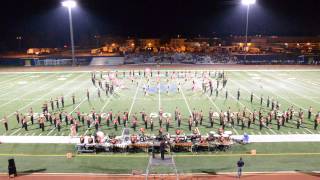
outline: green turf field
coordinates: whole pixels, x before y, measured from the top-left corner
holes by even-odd
[[[158,113],[160,106],[165,111],[174,115],[175,106],[179,108],[182,114],[183,120],[181,129],[187,134],[191,133],[188,129],[187,122],[189,115],[194,108],[198,111],[202,110],[204,114],[204,121],[203,125],[199,127],[201,133],[205,134],[210,131],[215,131],[219,128],[219,124],[215,123],[213,128],[209,128],[208,115],[210,107],[215,111],[227,111],[228,107],[231,107],[231,111],[237,111],[242,110],[246,105],[248,112],[261,109],[267,114],[266,101],[268,95],[280,102],[282,111],[293,105],[297,112],[301,107],[304,111],[305,121],[302,128],[297,129],[295,119],[278,131],[274,122],[270,129],[264,128],[260,132],[258,125],[253,125],[250,129],[246,128],[242,131],[240,126],[231,127],[227,127],[227,130],[231,130],[234,134],[242,134],[245,132],[252,135],[285,134],[311,134],[320,133],[320,129],[314,131],[313,126],[314,115],[311,120],[306,119],[309,106],[313,106],[313,114],[317,113],[320,109],[320,75],[319,71],[279,71],[227,71],[228,83],[226,89],[220,89],[218,97],[214,93],[212,97],[204,93],[199,89],[192,93],[191,86],[192,80],[185,81],[183,77],[173,80],[169,79],[168,83],[165,74],[165,70],[161,72],[160,91],[157,90],[156,77],[156,72],[150,80],[150,86],[153,91],[146,96],[144,95],[143,86],[146,82],[146,78],[139,76],[136,70],[136,77],[133,84],[129,77],[123,77],[123,73],[119,71],[118,76],[122,88],[116,88],[116,93],[112,96],[107,96],[101,90],[102,98],[97,98],[97,88],[92,85],[89,72],[61,72],[21,73],[2,73],[0,77],[0,116],[8,115],[9,123],[9,131],[5,132],[3,124],[0,128],[0,135],[17,136],[66,136],[70,134],[70,128],[63,123],[61,133],[55,127],[47,122],[44,133],[38,128],[38,124],[33,125],[29,124],[29,131],[22,130],[20,124],[17,124],[14,113],[17,110],[24,114],[32,107],[34,112],[41,112],[41,107],[44,102],[62,95],[65,97],[65,108],[62,110],[74,114],[78,109],[82,112],[90,112],[93,108],[97,112],[108,112],[112,109],[113,113],[128,111],[130,116],[137,113],[139,120],[138,127],[144,127],[139,113],[144,109],[148,114],[153,113]],[[107,127],[104,121],[99,129],[107,134],[121,134],[121,128],[115,131],[113,126]],[[89,129],[85,126],[81,126],[77,135],[89,134],[94,132],[94,128]],[[155,120],[154,132],[147,131],[148,134],[156,134],[159,127],[158,121]],[[173,134],[177,126],[173,119],[169,132]],[[201,70],[194,79],[201,84]],[[76,105],[72,105],[71,96],[74,93],[76,97]],[[237,89],[240,89],[241,95],[240,101],[236,100]],[[90,92],[91,100],[87,102],[86,95],[87,88]],[[250,95],[252,91],[255,95],[252,105],[250,102]],[[181,91],[177,93],[176,88],[179,81],[181,84]],[[260,106],[260,98],[261,94],[264,98],[263,106]],[[166,92],[167,83],[171,86],[168,95]],[[227,88],[229,95],[227,101],[225,98],[225,92]],[[213,74],[213,70],[210,78],[214,79]],[[101,77],[97,72],[97,78]],[[190,74],[194,77],[194,71]]]
[[[319,143],[254,143],[247,145],[235,145],[230,151],[224,152],[193,154],[195,153],[181,153],[173,154],[176,163],[177,169],[179,173],[205,173],[228,172],[235,172],[235,162],[242,156],[246,164],[245,169],[246,172],[287,171],[318,171],[320,156],[320,148]],[[74,145],[54,144],[0,144],[0,163],[5,165],[8,158],[14,157],[16,164],[19,173],[46,172],[73,173],[109,173],[113,174],[124,173],[130,173],[134,170],[145,172],[148,162],[149,155],[145,153],[129,154],[99,154],[95,155],[91,154],[77,154],[71,159],[66,159],[66,152],[72,152]],[[161,166],[152,170],[152,173],[174,173],[171,169]],[[254,156],[247,153],[252,149],[256,149],[258,154]],[[6,166],[0,166],[0,172],[7,172]]]

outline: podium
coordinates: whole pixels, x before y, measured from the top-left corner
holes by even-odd
[[[165,156],[164,160],[163,160],[159,157],[155,157],[151,156],[149,157],[149,161],[148,165],[146,169],[145,179],[148,180],[150,175],[151,175],[153,170],[156,170],[156,167],[165,167],[169,168],[173,171],[175,175],[177,180],[179,179],[179,176],[173,156],[169,155],[170,156]],[[166,179],[166,177],[162,177],[159,179]],[[149,178],[152,179],[152,178],[153,177]]]

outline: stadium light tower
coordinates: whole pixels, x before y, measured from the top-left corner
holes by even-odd
[[[248,47],[248,30],[249,20],[249,16],[250,6],[256,3],[256,0],[242,0],[242,4],[246,6],[247,6],[246,22],[245,43],[245,55],[244,60],[246,60],[247,53]]]
[[[74,42],[73,31],[72,14],[72,8],[75,8],[77,5],[76,1],[72,0],[67,0],[62,2],[62,6],[67,8],[68,10],[69,17],[70,31],[70,35],[72,55],[72,61],[73,65],[74,65],[78,64],[76,63],[75,54]]]

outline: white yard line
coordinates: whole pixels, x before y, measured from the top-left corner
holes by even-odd
[[[278,94],[274,93],[274,91],[270,89],[272,89],[273,88],[269,86],[270,91],[269,92],[271,91],[271,93],[277,97],[279,97],[284,100],[288,102],[290,104],[296,105],[295,106],[300,108],[306,111],[307,111],[307,109],[297,104],[282,96]],[[307,128],[303,128],[305,129],[311,133],[314,134],[314,133]],[[301,97],[302,97],[301,95],[294,93],[297,95]],[[235,84],[238,84],[239,86],[243,86],[237,83]],[[247,88],[242,87],[245,89]],[[274,79],[276,79],[275,77]],[[290,89],[289,87],[288,89]]]
[[[182,87],[180,91],[187,106],[189,112],[192,117],[192,112],[186,98],[183,91],[183,89]]]
[[[11,83],[11,84],[7,86],[5,85],[3,85],[4,86],[0,88],[0,91],[7,91],[10,89],[11,90],[13,86],[18,85],[18,84],[13,83],[15,82],[10,82],[11,81],[15,80],[19,81],[26,80],[24,79],[29,77],[25,77],[28,75],[24,75],[22,76],[18,76],[15,78],[10,79],[10,80],[4,81],[0,81],[0,86],[3,86],[1,85],[6,83],[3,82],[7,82],[9,81],[9,83]],[[2,93],[0,97],[4,96],[4,94],[8,94],[9,93],[4,93],[3,95]],[[27,85],[22,85],[24,86],[28,85],[26,84]],[[13,91],[8,91],[10,92],[11,92]]]
[[[53,92],[54,92],[58,89],[62,87],[66,86],[66,85],[71,83],[83,76],[84,75],[79,75],[81,76],[78,76],[72,80],[57,87],[53,89],[47,93],[40,97],[40,99],[45,96],[52,93]],[[33,101],[30,103],[19,109],[17,110],[20,111],[23,109],[24,109],[30,105],[36,102],[38,100],[36,99],[37,100]],[[21,128],[19,129],[10,135],[13,135],[21,130],[23,128]],[[15,112],[11,113],[8,117],[8,118],[12,116],[12,114],[13,116]],[[28,125],[30,122],[29,120]]]
[[[48,82],[50,83],[46,83],[39,87],[34,89],[33,91],[30,91],[26,93],[22,93],[22,95],[20,96],[18,96],[5,103],[0,105],[0,108],[20,99],[22,99],[22,97],[24,97],[37,91],[40,89],[42,89],[44,87],[51,85],[52,82]],[[40,81],[46,80],[51,78],[51,76],[49,76],[45,78]],[[10,93],[13,91],[8,91],[8,92],[2,95],[2,96],[6,94]],[[39,81],[34,81],[33,84],[37,83]],[[20,88],[16,88],[20,91],[22,90]],[[22,88],[23,90],[23,87]]]
[[[160,111],[161,107],[161,91],[160,93],[161,89],[161,83],[159,80],[159,83],[158,87],[159,85],[158,92],[159,102],[158,107],[160,108],[158,108]]]
[[[11,136],[15,134],[21,130],[23,128],[19,127],[18,128],[18,129],[9,135]]]
[[[307,128],[303,128],[312,134],[314,134],[312,131]]]
[[[130,116],[130,115],[132,111],[134,103],[135,103],[139,88],[141,83],[142,77],[143,76],[141,76],[137,87],[135,93],[134,97],[132,101],[128,115],[129,118]]]
[[[219,113],[221,110],[214,102],[209,96],[210,95],[205,94],[209,100],[214,106]],[[238,135],[239,135],[238,131],[233,127],[232,126],[233,131]],[[210,80],[213,80],[210,78],[209,76]]]
[[[251,113],[253,112],[241,102],[239,100],[238,102],[242,107],[246,107],[247,110]],[[276,135],[277,133],[267,126],[265,126],[266,128],[274,134]],[[232,98],[236,100],[236,98],[232,95],[230,95]]]
[[[71,84],[72,83],[76,80],[83,76],[84,75],[79,75],[81,76],[78,76],[72,80],[57,87],[56,87],[49,91],[45,94],[41,96],[35,100],[26,105],[21,108],[18,109],[18,111],[20,111],[24,109],[32,104],[33,104],[39,100],[40,99],[48,95],[49,94],[51,94],[53,92],[58,91],[56,90],[66,86],[67,84]],[[8,114],[8,118],[15,114],[15,112],[12,112],[9,116]],[[50,82],[49,84],[51,84]]]
[[[214,106],[219,113],[221,110],[214,102],[207,94],[206,95],[209,100]],[[233,127],[232,126],[233,131],[238,135],[239,135],[238,131]]]
[[[270,92],[274,95],[276,96],[274,97],[279,97],[283,99],[288,102],[290,103],[288,104],[292,104],[298,107],[299,107],[299,105],[295,104],[294,102],[290,101],[279,95],[275,93],[272,89],[274,87],[270,87],[270,91],[268,92]],[[245,87],[239,83],[235,81],[230,80],[230,82],[231,82],[238,85],[238,87],[240,87],[246,91],[250,94],[251,92]],[[254,94],[254,96],[259,98],[259,97]],[[304,108],[300,106],[300,109],[301,108],[303,108],[305,110]],[[251,81],[250,79],[249,81]]]
[[[269,93],[270,92],[274,95],[276,96],[274,97],[279,97],[284,100],[288,102],[290,104],[296,105],[295,106],[300,108],[306,111],[308,110],[299,105],[293,102],[282,96],[278,94],[273,91],[273,87],[268,88],[270,89]],[[235,84],[237,84],[244,89],[249,93],[252,93],[248,91],[249,90],[240,84],[238,83]],[[270,81],[272,80],[267,80]]]
[[[305,87],[301,87],[300,85],[292,83],[289,81],[282,81],[284,80],[279,78],[266,74],[267,73],[263,73],[264,76],[268,76],[273,79],[279,81],[283,83],[283,82],[287,84],[291,84],[291,87],[292,87],[295,89],[298,87],[301,89],[308,89],[310,93],[310,89]],[[320,104],[320,102],[318,102],[310,98],[307,98],[309,97],[302,95],[304,94],[299,94],[295,92],[292,90],[291,89],[291,88],[281,88],[284,89],[287,91],[289,91],[294,94],[298,96],[302,97],[311,101],[317,104]],[[273,83],[275,81],[271,80],[269,81]],[[295,88],[293,87],[297,87]]]
[[[24,75],[20,76],[22,75],[15,76],[17,77],[9,78],[10,79],[6,78],[8,80],[2,81],[0,81],[0,85],[4,84],[8,82],[10,82],[17,79],[21,79],[27,76],[27,74]],[[3,89],[2,87],[1,90]]]
[[[105,108],[110,102],[111,100],[114,96],[114,94],[112,94],[110,98],[109,96],[108,102],[107,100],[106,102],[102,108],[101,107],[100,112],[103,112]],[[118,92],[122,89],[120,89],[117,91],[115,89],[115,92]]]
[[[70,115],[83,103],[86,99],[87,98],[83,98],[80,102],[81,103],[77,103],[79,104],[69,113]],[[85,81],[78,86],[76,87],[78,88],[83,86],[83,84],[89,83]],[[55,127],[46,135],[48,136],[57,128]],[[71,91],[65,96],[69,96],[74,92]]]
[[[46,135],[48,136],[57,128],[55,127]]]
[[[80,102],[69,114],[71,115],[82,103],[86,101],[86,98],[83,98]]]
[[[105,108],[106,106],[107,108],[107,106],[111,101],[111,100],[114,96],[115,92],[117,92],[116,90],[109,98],[108,100],[100,110],[100,112],[103,112]],[[87,133],[88,133],[89,129],[88,127],[84,134],[85,137]],[[93,121],[90,125],[90,128],[93,126],[94,122]],[[118,91],[119,92],[121,89]]]

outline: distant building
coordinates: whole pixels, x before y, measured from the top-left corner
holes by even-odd
[[[150,39],[139,39],[139,43],[140,47],[144,49],[153,48],[159,48],[160,46],[160,39],[152,38],[148,38]]]
[[[185,46],[185,43],[186,39],[184,38],[173,38],[171,39],[170,40],[170,46],[173,47],[180,47]]]

